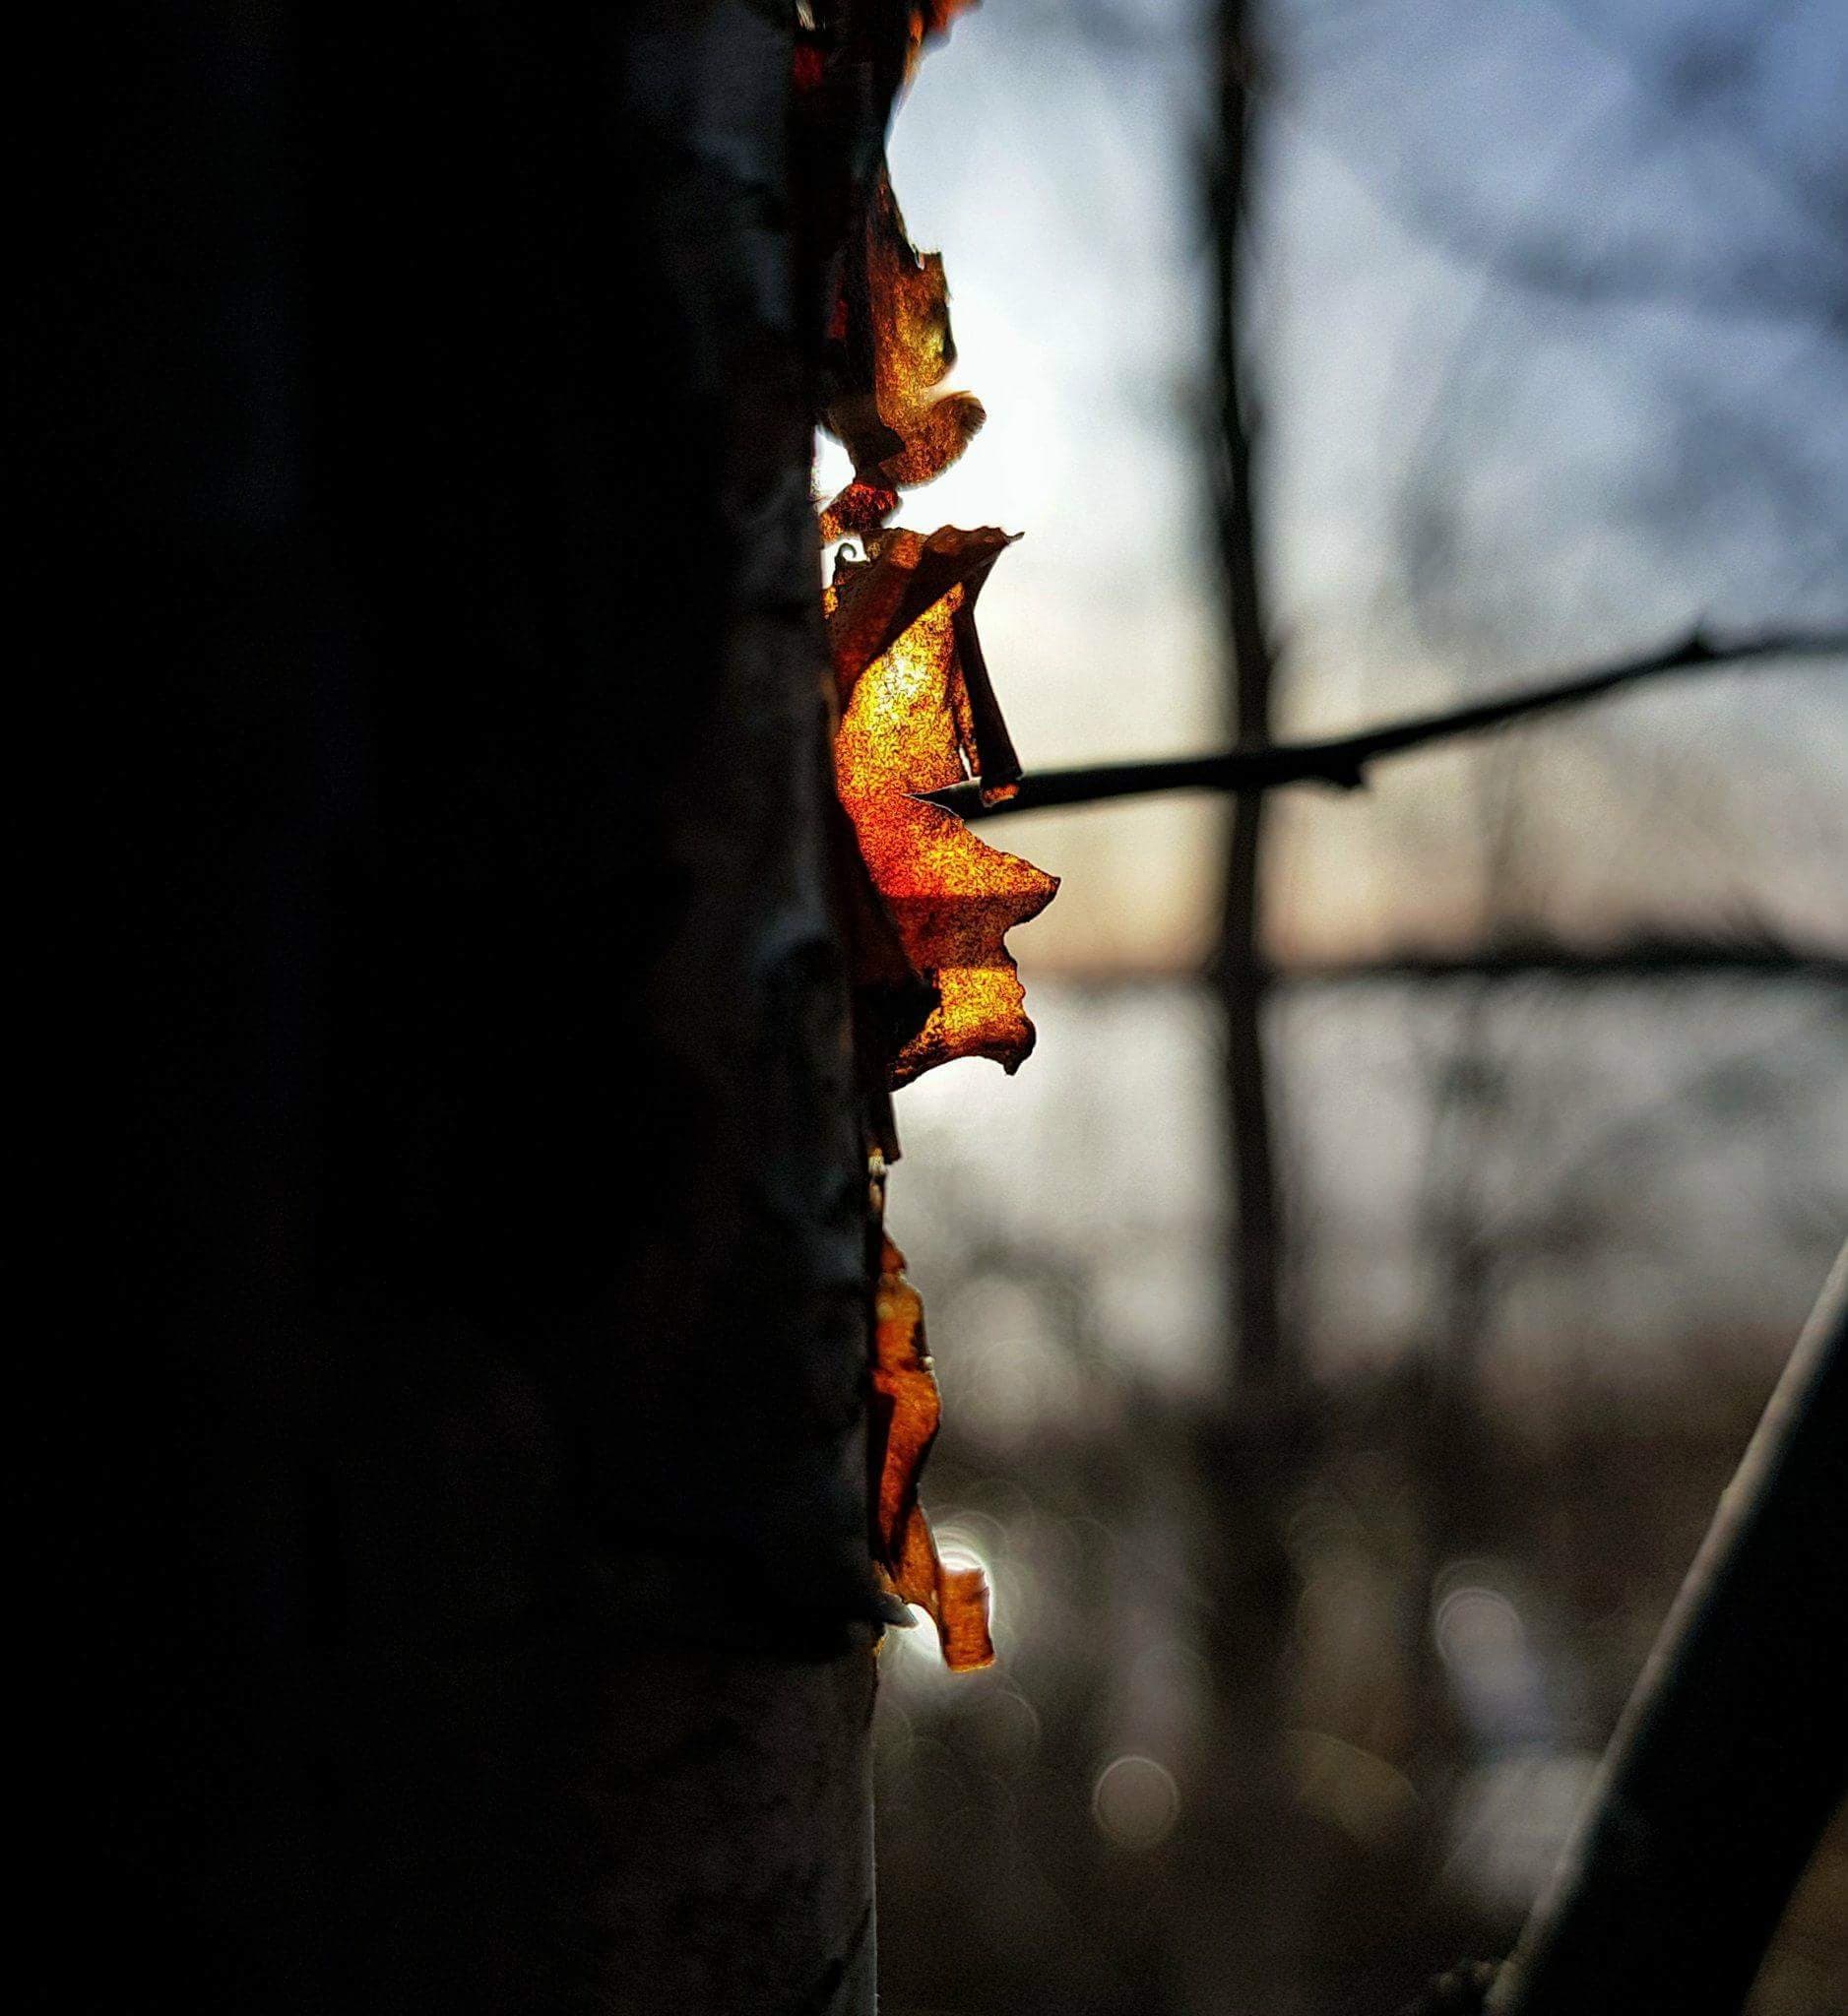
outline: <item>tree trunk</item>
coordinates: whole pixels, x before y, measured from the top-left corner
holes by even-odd
[[[1287,2016],[1306,2005],[1298,1854],[1301,1825],[1283,1770],[1280,1657],[1291,1627],[1296,1594],[1281,1530],[1302,1462],[1281,1307],[1282,1240],[1264,1031],[1267,979],[1263,952],[1262,878],[1267,793],[1249,789],[1235,794],[1217,969],[1224,1017],[1226,1140],[1233,1185],[1234,1323],[1217,1404],[1202,1415],[1193,1450],[1201,1518],[1196,1572],[1201,1597],[1200,1643],[1210,1680],[1195,1772],[1177,1849],[1177,2006],[1213,2016]],[[1223,0],[1213,18],[1217,128],[1204,198],[1213,250],[1212,405],[1205,446],[1215,513],[1224,656],[1235,741],[1243,749],[1270,742],[1272,666],[1259,572],[1252,482],[1253,409],[1242,362],[1243,265],[1252,36],[1250,0]]]
[[[786,220],[787,19],[752,0],[528,10],[485,0],[458,11],[181,7],[141,14],[48,65],[45,183],[61,202],[29,326],[31,524],[19,555],[56,623],[28,683],[15,876],[42,905],[30,972],[42,1026],[15,1055],[29,1266],[52,1315],[35,1353],[51,1373],[23,1468],[47,1572],[32,1604],[33,1752],[55,1766],[26,1821],[42,1876],[104,1929],[50,1970],[59,2004],[249,2012],[860,2012],[873,2007],[867,1736],[873,1681],[863,1437],[866,1176],[824,837],[829,779],[805,373]]]
[[[1228,678],[1235,744],[1261,748],[1273,739],[1273,665],[1257,547],[1252,483],[1255,404],[1246,385],[1242,352],[1243,253],[1253,57],[1249,0],[1222,0],[1217,19],[1218,151],[1207,194],[1213,247],[1215,406],[1211,454]],[[1263,1020],[1266,999],[1261,874],[1267,793],[1247,790],[1235,796],[1223,906],[1219,963],[1226,1028],[1226,1085],[1236,1230],[1238,1380],[1252,1392],[1269,1390],[1287,1377],[1281,1307],[1282,1235]]]

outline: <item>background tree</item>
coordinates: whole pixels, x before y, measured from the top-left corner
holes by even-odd
[[[1226,1120],[1216,933],[1231,808],[1179,798],[1061,812],[1019,829],[1067,884],[1041,941],[1041,1074],[985,1096],[920,1093],[906,1121],[939,1225],[920,1251],[941,1279],[973,1227],[981,1257],[936,1332],[952,1405],[952,1514],[1000,1586],[1001,1671],[958,1696],[900,1660],[883,1754],[887,1850],[919,1889],[888,1909],[889,1993],[921,2007],[1209,2008],[1251,1972],[1310,2008],[1392,2008],[1459,1953],[1506,1948],[1840,1233],[1839,664],[1665,683],[1485,746],[1378,765],[1366,797],[1277,796],[1265,816],[1269,1056],[1293,1261],[1292,1344],[1315,1388],[1319,1442],[1275,1499],[1297,1600],[1237,1584],[1265,1469],[1221,1428],[1238,1342],[1237,1167]],[[1278,665],[1272,735],[1321,745],[1363,722],[1467,706],[1548,667],[1645,658],[1706,626],[1838,623],[1839,428],[1824,328],[1742,304],[1747,274],[1813,288],[1776,188],[1732,154],[1740,118],[1811,179],[1840,171],[1822,88],[1840,57],[1825,9],[1651,9],[1485,17],[1456,8],[1306,5],[1266,7],[1238,355],[1263,422],[1254,497]],[[1017,574],[1014,723],[1041,803],[1073,804],[1125,780],[1208,783],[1175,757],[1221,740],[1220,518],[1200,506],[1198,394],[1225,307],[1214,234],[1195,202],[1215,124],[1219,9],[1123,4],[986,13],[921,94],[905,142],[947,183],[934,226],[948,241],[980,208],[992,259],[958,265],[964,349],[1019,345],[1052,386],[1010,459],[991,422],[987,469],[1014,468],[1039,594]],[[1202,1833],[1232,1835],[1267,1796],[1218,1740],[1240,1665],[1265,1672],[1239,1753],[1273,1749],[1283,1804],[1254,1880],[1176,1888]],[[1759,1991],[1760,2007],[1832,2011],[1841,1963],[1838,1855],[1822,1858]],[[951,1901],[996,1944],[1045,1955],[1039,1974],[990,1986],[927,1935]],[[1724,115],[1646,104],[1682,43],[1728,46]],[[1493,244],[1512,229],[1602,275],[1595,290],[1507,273]],[[1049,171],[1011,180],[1002,150],[1026,142]],[[1270,1936],[1294,1952],[1287,1984],[1252,1954]]]

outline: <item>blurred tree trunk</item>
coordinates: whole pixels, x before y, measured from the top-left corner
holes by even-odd
[[[16,557],[51,621],[24,688],[13,869],[36,1017],[15,1062],[27,1295],[46,1310],[23,1479],[43,1578],[23,1600],[34,1789],[24,1819],[46,1921],[80,1911],[96,1935],[47,1957],[47,2003],[212,2012],[856,2012],[872,2009],[867,1726],[873,1685],[862,1436],[865,1179],[823,830],[830,795],[804,379],[786,222],[787,19],[753,0],[524,10],[487,0],[457,12],[177,6],[112,23],[44,66],[46,272],[27,322],[30,524]]]
[[[1283,1776],[1279,1661],[1292,1618],[1293,1586],[1279,1536],[1300,1460],[1288,1397],[1295,1382],[1281,1311],[1282,1237],[1264,1030],[1266,998],[1262,907],[1266,793],[1251,790],[1235,795],[1217,966],[1225,1027],[1225,1121],[1233,1185],[1235,1303],[1231,1350],[1217,1404],[1202,1416],[1195,1452],[1202,1520],[1197,1556],[1204,1653],[1211,1682],[1201,1758],[1181,1826],[1177,2005],[1200,2016],[1265,2016],[1305,2006],[1304,1946],[1294,1810]],[[1252,0],[1222,0],[1212,20],[1216,128],[1203,193],[1213,251],[1212,399],[1205,447],[1215,514],[1227,680],[1236,742],[1246,747],[1270,741],[1272,671],[1251,479],[1255,414],[1242,352],[1247,165],[1253,95]]]
[[[1570,1843],[1487,2000],[1498,2016],[1726,2016],[1747,2004],[1772,1939],[1848,1789],[1848,1573],[1842,1542],[1848,1523],[1848,1248],[1842,1251],[1778,1382],[1625,1710]]]
[[[1273,663],[1251,483],[1258,407],[1246,379],[1242,348],[1248,148],[1252,119],[1254,42],[1251,0],[1220,0],[1216,21],[1216,152],[1209,170],[1207,200],[1213,256],[1213,409],[1209,460],[1214,495],[1223,629],[1234,743],[1256,748],[1273,739]],[[1237,1343],[1239,1382],[1252,1392],[1273,1387],[1289,1378],[1281,1306],[1282,1226],[1263,1026],[1267,992],[1264,957],[1262,863],[1268,793],[1250,790],[1234,795],[1218,960],[1225,1018],[1227,1106],[1236,1216]]]

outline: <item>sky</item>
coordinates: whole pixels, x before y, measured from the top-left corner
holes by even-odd
[[[1255,178],[1250,350],[1266,415],[1259,481],[1288,728],[1327,731],[1656,646],[1692,626],[1848,623],[1848,11],[1832,0],[1544,0],[1510,9],[1458,0],[1296,0],[1278,9]],[[892,132],[893,179],[916,242],[945,253],[964,384],[990,415],[960,465],[905,501],[906,524],[997,524],[1023,534],[983,593],[985,651],[1028,768],[1214,747],[1224,724],[1191,411],[1208,319],[1193,192],[1202,117],[1196,12],[1185,0],[985,0],[925,61]],[[1224,807],[1182,798],[1024,818],[989,832],[1065,878],[1052,908],[1012,937],[1042,1043],[1016,1079],[977,1062],[934,1074],[902,1094],[894,1223],[926,1287],[958,1278],[972,1238],[995,1248],[975,1307],[932,1305],[949,1380],[976,1378],[983,1415],[1049,1407],[1032,1294],[999,1288],[1025,1255],[1076,1282],[1106,1355],[1164,1377],[1210,1376],[1223,1338],[1227,1262],[1216,1022],[1202,993],[1088,983],[1197,969],[1214,933]],[[1848,944],[1848,668],[1838,662],[1676,681],[1482,745],[1383,765],[1366,795],[1280,794],[1270,880],[1273,952],[1322,962],[1466,945],[1498,922],[1596,944],[1643,923]],[[1507,1000],[1493,1028],[1518,1109],[1481,1174],[1485,1201],[1547,1245],[1546,1211],[1598,1199],[1602,1243],[1526,1269],[1498,1319],[1561,1351],[1623,1332],[1638,1367],[1716,1328],[1785,1339],[1813,1293],[1848,1130],[1842,1024],[1830,997],[1738,988]],[[1424,1321],[1434,1077],[1456,1040],[1455,998],[1290,994],[1272,1032],[1314,1333],[1356,1353],[1398,1350]],[[1720,1109],[1752,1078],[1751,1124]]]
[[[1848,15],[1842,0],[1278,0],[1253,217],[1251,360],[1266,415],[1259,481],[1288,729],[1329,731],[1655,647],[1693,626],[1848,625]],[[1279,988],[1267,1024],[1290,1245],[1289,1323],[1315,1376],[1329,1381],[1410,1359],[1441,1340],[1447,1271],[1474,1239],[1485,1259],[1482,1394],[1529,1434],[1581,1407],[1664,1426],[1713,1404],[1743,1366],[1767,1387],[1841,1236],[1848,1137],[1848,1024],[1839,987],[1731,982],[1665,986]],[[1041,1041],[1016,1077],[965,1062],[904,1089],[888,1218],[927,1304],[950,1455],[1000,1477],[959,1499],[943,1468],[925,1485],[941,1540],[988,1563],[1001,1664],[959,1727],[975,1783],[996,1784],[1075,1643],[1113,1658],[1092,1817],[1124,1849],[1105,1796],[1124,1764],[1187,1798],[1187,1640],[1197,1603],[1161,1480],[1087,1477],[1121,1569],[1060,1618],[1062,1517],[1020,1486],[1075,1424],[1133,1453],[1140,1407],[1226,1392],[1233,1296],[1220,1022],[1207,987],[1140,976],[1197,969],[1213,934],[1224,807],[1179,799],[1026,818],[987,831],[1065,877],[1057,902],[1013,939]],[[945,253],[964,384],[990,415],[960,465],[905,501],[904,520],[1024,531],[982,595],[984,649],[1028,769],[1213,747],[1225,729],[1192,408],[1208,319],[1193,192],[1203,107],[1193,0],[986,0],[925,62],[892,136],[893,179],[916,241]],[[1848,948],[1848,664],[1680,680],[1481,746],[1387,765],[1365,797],[1279,796],[1270,887],[1275,953],[1336,963],[1417,943],[1454,948],[1520,918],[1586,944],[1635,925],[1772,929]],[[1503,1589],[1478,1560],[1439,1583],[1432,1635],[1484,1763],[1455,1800],[1455,1863],[1516,1916],[1531,1896],[1584,1789],[1582,1657],[1556,1592]],[[1413,1610],[1306,1576],[1294,1672],[1324,1672],[1293,1711],[1336,1758],[1321,1779],[1415,1797],[1387,1764],[1334,1738],[1390,1664]],[[943,1793],[928,1712],[953,1692],[917,1632],[895,1646],[881,1737],[906,1760],[881,1854]],[[1488,1093],[1475,1131],[1447,1103],[1467,1065]]]
[[[1838,108],[1848,91],[1848,12],[1829,5],[1568,0],[1499,11],[1447,0],[1295,0],[1272,11],[1271,97],[1254,177],[1252,368],[1264,402],[1261,494],[1288,726],[1329,729],[1655,645],[1700,621],[1743,628],[1848,618],[1848,164]],[[1179,0],[989,0],[928,55],[893,128],[893,179],[916,242],[945,252],[964,384],[985,399],[989,422],[955,470],[906,500],[905,523],[997,524],[1024,534],[984,594],[984,646],[1029,768],[1213,747],[1224,724],[1193,424],[1207,315],[1193,187],[1203,119],[1196,7]],[[1840,664],[1676,682],[1573,724],[1525,730],[1515,757],[1457,751],[1403,761],[1366,800],[1282,799],[1272,884],[1277,950],[1323,959],[1470,934],[1483,920],[1485,795],[1517,799],[1527,854],[1548,864],[1524,897],[1561,933],[1608,936],[1634,915],[1842,936],[1848,714]],[[1186,968],[1211,944],[1223,808],[1172,799],[1022,820],[1007,840],[1066,879],[1058,902],[1015,943],[1045,973]]]

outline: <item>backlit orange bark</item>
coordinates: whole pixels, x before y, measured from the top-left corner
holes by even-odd
[[[945,1567],[918,1496],[918,1478],[940,1424],[940,1399],[924,1338],[922,1298],[904,1275],[904,1257],[888,1238],[884,1243],[876,1310],[872,1436],[876,1485],[876,1538],[881,1560],[900,1599],[924,1608],[935,1624],[946,1665],[953,1670],[975,1670],[992,1664],[994,1653],[988,1627],[988,1591],[983,1569]]]
[[[817,403],[824,425],[848,448],[855,474],[819,516],[823,543],[859,538],[864,556],[839,553],[823,604],[838,711],[834,747],[836,789],[852,830],[837,866],[857,997],[856,1041],[862,1102],[875,1172],[898,1154],[889,1092],[941,1063],[981,1055],[1015,1071],[1035,1042],[1006,934],[1051,901],[1057,879],[989,844],[923,794],[974,780],[988,804],[1014,794],[1021,772],[988,674],[975,625],[976,600],[1010,536],[991,528],[942,528],[927,536],[888,524],[903,491],[932,479],[961,455],[986,417],[973,394],[944,388],[956,360],[942,258],[912,245],[882,158],[870,152],[827,179],[815,207],[814,260],[821,351]],[[896,1595],[929,1612],[953,1670],[990,1664],[987,1581],[980,1569],[945,1569],[917,1497],[920,1473],[938,1428],[940,1401],[924,1341],[922,1304],[896,1248],[883,1238],[876,1295],[870,1424],[873,1550]],[[893,91],[970,0],[913,0],[902,10],[850,13],[846,34],[798,39],[795,83],[798,140],[837,131],[867,85]],[[874,1228],[882,1228],[884,1183],[874,1180]]]
[[[893,1060],[893,1084],[904,1084],[935,1065],[965,1056],[989,1056],[1012,1072],[1030,1052],[1035,1037],[1005,933],[1043,911],[1056,890],[1056,879],[987,843],[954,815],[914,795],[977,777],[988,795],[1006,795],[1019,773],[982,660],[973,618],[976,597],[1007,537],[998,532],[943,530],[925,539],[901,528],[869,541],[870,560],[841,565],[828,596],[829,629],[844,711],[835,743],[837,787],[855,827],[861,854],[913,966],[936,990],[936,1008]]]

